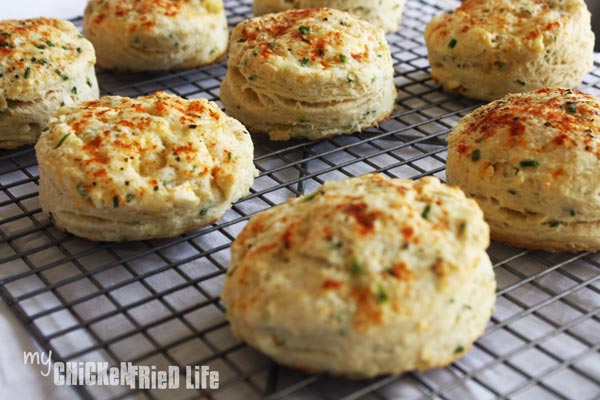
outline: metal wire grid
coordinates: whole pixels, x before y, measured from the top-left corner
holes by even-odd
[[[577,399],[600,398],[600,254],[582,253],[573,255],[526,251],[493,243],[490,250],[499,286],[496,310],[486,332],[468,355],[447,368],[355,382],[325,376],[306,374],[276,365],[231,336],[218,296],[229,259],[228,247],[252,214],[309,191],[326,181],[377,171],[393,177],[444,176],[446,150],[443,138],[460,117],[479,104],[441,91],[430,78],[422,34],[425,25],[433,15],[456,6],[456,1],[407,0],[402,29],[388,36],[393,55],[400,100],[391,120],[362,133],[315,143],[299,142],[275,143],[255,136],[256,164],[260,172],[249,197],[240,201],[215,225],[174,239],[123,243],[93,243],[59,232],[40,211],[37,195],[37,166],[33,148],[0,152],[0,295],[42,348],[53,352],[55,361],[108,361],[115,366],[122,360],[163,369],[168,365],[207,365],[221,373],[221,388],[216,391],[131,391],[123,387],[76,387],[82,398],[241,398],[321,398],[325,399],[446,398]],[[99,79],[103,93],[136,96],[163,89],[188,98],[205,97],[218,102],[220,82],[225,72],[225,61],[212,66],[177,73],[115,74],[100,70]],[[231,26],[251,15],[251,1],[225,1]],[[597,64],[586,78],[582,88],[593,94],[600,94],[600,68]]]

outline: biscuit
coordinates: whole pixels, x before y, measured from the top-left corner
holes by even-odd
[[[278,12],[293,9],[305,9],[325,7],[329,7],[348,12],[372,24],[381,28],[386,32],[394,32],[400,27],[405,0],[290,0],[253,0],[253,12],[255,16]]]
[[[339,10],[323,9],[294,10],[258,17],[241,22],[233,29],[227,72],[221,86],[221,99],[228,113],[242,122],[252,132],[267,132],[272,140],[284,140],[292,138],[307,138],[313,140],[334,135],[351,133],[376,124],[390,116],[397,95],[393,79],[394,70],[389,48],[382,30]]]
[[[547,0],[537,1],[491,0],[487,1],[465,0],[455,11],[434,17],[424,30],[432,78],[446,89],[472,98],[486,100],[497,99],[509,93],[525,92],[545,87],[559,87],[574,88],[581,83],[584,76],[593,66],[594,35],[591,29],[590,14],[583,0]]]
[[[447,168],[447,181],[459,186],[479,203],[491,228],[492,239],[521,247],[554,251],[600,250],[600,186],[597,167],[600,157],[600,101],[595,97],[570,89],[550,89],[546,88],[529,93],[511,95],[482,107],[463,118],[449,136]]]
[[[491,314],[495,300],[495,277],[486,249],[489,243],[489,229],[476,202],[466,198],[460,189],[442,184],[437,178],[428,177],[415,181],[400,179],[387,179],[380,175],[368,175],[336,182],[328,182],[315,192],[290,201],[255,215],[232,245],[232,255],[222,296],[233,334],[283,364],[307,370],[358,378],[443,366],[464,355],[482,332]]]
[[[94,50],[90,42],[85,39],[71,22],[57,19],[38,18],[23,20],[8,20],[0,21],[0,149],[8,149],[35,143],[42,129],[59,107],[99,98],[99,91],[94,69],[95,57]]]
[[[191,68],[211,63],[220,58],[225,53],[228,39],[228,28],[222,0],[167,1],[147,0],[89,0],[84,13],[83,33],[95,46],[99,67],[110,69],[136,71],[179,69]]]
[[[133,99],[115,96],[103,97],[99,100],[61,108],[41,136],[35,148],[39,166],[39,197],[42,208],[58,228],[88,239],[106,241],[146,239],[160,237],[171,237],[217,221],[230,208],[231,204],[247,194],[256,173],[253,163],[253,144],[247,131],[240,123],[224,114],[216,104],[203,99],[186,100],[163,92]]]

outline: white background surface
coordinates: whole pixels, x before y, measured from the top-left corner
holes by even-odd
[[[0,299],[0,399],[17,399],[21,400],[54,399],[68,400],[77,398],[71,388],[63,388],[54,386],[50,378],[45,378],[41,376],[39,367],[25,366],[23,362],[23,352],[38,350],[33,341],[12,315],[5,304]],[[0,0],[0,19],[17,19],[37,17],[41,16],[63,18],[70,18],[81,15],[87,0]]]

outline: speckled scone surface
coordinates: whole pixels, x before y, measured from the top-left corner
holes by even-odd
[[[255,215],[232,245],[232,257],[222,297],[234,334],[281,363],[299,368],[358,378],[446,365],[464,354],[483,330],[493,308],[495,281],[490,261],[485,251],[489,243],[489,231],[479,207],[457,188],[444,185],[435,178],[424,178],[418,181],[385,178],[379,175],[367,175],[336,182],[327,182],[316,192],[292,200]]]

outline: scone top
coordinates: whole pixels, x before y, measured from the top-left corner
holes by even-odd
[[[391,58],[388,45],[382,30],[341,11],[327,8],[293,10],[254,18],[242,22],[235,27],[232,33],[229,65],[237,65],[242,74],[255,85],[268,86],[287,95],[292,90],[298,99],[305,97],[310,100],[325,88],[335,90],[341,93],[355,86],[369,86],[372,80],[381,78],[383,67]]]
[[[302,284],[316,299],[333,292],[349,296],[357,302],[353,328],[359,331],[382,325],[391,306],[394,310],[416,299],[415,291],[422,290],[425,285],[430,293],[445,292],[446,279],[452,281],[477,269],[489,243],[489,230],[476,203],[466,198],[458,188],[442,185],[438,179],[429,177],[414,182],[406,179],[389,179],[373,174],[337,182],[327,182],[318,191],[292,200],[254,216],[232,246],[232,263],[228,273],[229,279],[239,286],[236,293],[255,290],[255,280],[262,276],[260,271],[272,270],[273,288],[277,285],[277,275],[294,276],[300,271],[305,277]],[[230,307],[253,307],[253,304],[241,300]],[[263,303],[262,297],[255,302]]]
[[[494,0],[490,1],[474,0],[465,0],[454,12],[446,13],[435,19],[434,25],[428,28],[433,36],[437,36],[440,41],[450,56],[453,49],[460,45],[462,53],[466,56],[470,55],[479,57],[483,48],[501,50],[505,53],[506,59],[496,59],[496,68],[503,69],[509,61],[519,56],[531,57],[530,53],[540,53],[552,43],[556,41],[556,35],[564,26],[574,14],[589,13],[583,0]]]
[[[114,209],[115,213],[126,213],[142,209],[144,213],[165,212],[175,207],[194,209],[200,205],[222,202],[238,189],[235,183],[236,170],[252,164],[252,146],[242,147],[239,142],[250,142],[249,135],[242,125],[225,115],[215,104],[202,99],[186,100],[161,91],[151,95],[134,99],[115,96],[105,97],[76,106],[63,107],[51,121],[38,142],[36,150],[40,164],[53,172],[45,175],[56,177],[58,186],[62,188],[65,201],[74,203],[76,207],[89,207],[97,209]],[[242,172],[253,176],[254,171]]]
[[[0,113],[7,107],[6,100],[32,101],[39,98],[41,89],[62,85],[73,77],[79,77],[87,71],[95,62],[94,50],[90,42],[82,36],[74,25],[70,22],[58,19],[39,18],[22,20],[8,20],[0,21]],[[91,76],[87,81],[87,85],[92,87],[95,77]],[[77,94],[77,87],[73,85],[72,92]]]
[[[576,219],[588,219],[597,220],[600,216],[600,203],[594,200],[600,191],[598,183],[598,164],[600,160],[600,101],[596,97],[571,89],[551,89],[545,88],[528,93],[511,95],[481,107],[461,120],[449,137],[448,180],[474,196],[485,192],[487,197],[501,199],[502,204],[514,210],[547,214],[547,224]]]
[[[151,46],[157,46],[156,42],[161,40],[157,33],[168,32],[162,40],[175,44],[183,38],[174,37],[173,32],[181,32],[173,21],[176,20],[182,23],[186,21],[194,21],[205,16],[223,13],[224,7],[221,0],[89,0],[85,12],[85,17],[91,25],[103,25],[110,29],[115,29],[115,33],[136,39],[140,46],[147,35],[151,37],[154,43],[147,43]]]

